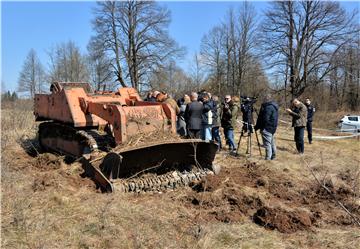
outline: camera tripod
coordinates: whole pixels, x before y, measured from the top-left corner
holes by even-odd
[[[242,137],[244,137],[244,133],[247,133],[247,147],[246,154],[250,154],[249,155],[251,158],[252,140],[252,131],[254,131],[257,142],[258,147],[260,155],[261,157],[262,155],[262,154],[259,141],[257,132],[255,130],[253,124],[252,126],[253,119],[252,114],[252,110],[251,112],[251,119],[247,121],[249,122],[244,122],[245,125],[243,125],[240,135],[240,136],[236,152],[236,154],[234,155],[238,156],[239,154],[240,145]],[[254,109],[258,116],[258,114],[255,108]]]

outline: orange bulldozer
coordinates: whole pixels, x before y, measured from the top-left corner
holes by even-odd
[[[81,161],[87,176],[91,177],[102,190],[107,192],[118,191],[128,192],[159,191],[189,184],[200,180],[207,175],[216,173],[220,170],[213,163],[217,149],[216,143],[203,141],[198,139],[180,139],[176,134],[176,113],[169,104],[143,101],[134,88],[121,88],[116,91],[93,91],[88,83],[67,83],[54,82],[50,88],[50,94],[35,94],[34,114],[37,121],[42,121],[39,126],[38,137],[41,147],[45,150],[73,157]]]

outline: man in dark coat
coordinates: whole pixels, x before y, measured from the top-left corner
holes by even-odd
[[[311,102],[309,98],[308,97],[305,101],[305,104],[307,108],[307,121],[306,125],[308,136],[309,145],[310,144],[312,144],[312,126],[313,116],[315,112],[315,108],[312,104],[311,106]]]
[[[233,100],[232,100],[230,95],[226,95],[225,97],[225,101],[222,105],[222,109],[221,126],[223,127],[224,131],[225,138],[231,152],[236,151],[236,147],[234,139],[234,129],[236,128],[236,124],[238,116],[239,109],[240,109],[237,99]]]
[[[272,100],[271,94],[265,96],[265,102],[262,103],[256,125],[255,126],[255,130],[260,129],[263,141],[264,146],[266,150],[265,160],[271,160],[275,159],[276,155],[276,147],[275,142],[274,135],[276,131],[278,123],[278,106],[276,102]]]
[[[222,149],[222,145],[220,133],[221,118],[221,114],[222,110],[221,105],[220,105],[218,96],[212,96],[213,106],[213,119],[212,136],[213,140],[215,140],[218,144],[218,149],[220,150]]]
[[[297,99],[295,98],[292,102],[292,107],[285,110],[292,116],[292,125],[294,128],[294,138],[296,145],[296,147],[299,153],[302,154],[304,153],[304,132],[307,121],[307,109],[305,105]]]
[[[206,141],[208,141],[212,140],[212,135],[211,131],[213,122],[213,103],[210,97],[209,93],[207,93],[205,92],[202,97],[203,106],[202,123],[202,139]]]
[[[200,138],[202,127],[202,120],[203,108],[204,110],[203,104],[198,101],[198,94],[194,92],[194,93],[191,94],[191,100],[192,102],[187,105],[184,116],[185,118],[186,123],[188,132],[188,137],[193,138]]]

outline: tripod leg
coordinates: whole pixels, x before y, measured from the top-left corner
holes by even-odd
[[[249,134],[248,133],[247,140],[247,145],[246,154],[249,154],[249,150],[250,138]]]
[[[250,132],[249,137],[249,155],[251,158],[251,150],[252,148],[251,149],[252,145],[252,139],[251,138],[252,136]]]
[[[240,145],[242,137],[243,137],[243,133],[241,131],[241,133],[238,144],[236,151],[236,157],[239,153],[238,154],[240,146]]]
[[[260,143],[258,137],[257,131],[255,131],[255,133],[257,141],[259,151],[260,155],[261,157],[262,155],[261,148],[260,147]]]

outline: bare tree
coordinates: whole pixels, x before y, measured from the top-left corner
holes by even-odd
[[[315,85],[321,82],[333,69],[331,62],[333,57],[338,53],[341,48],[351,41],[350,37],[358,30],[354,24],[355,13],[348,15],[338,2],[322,1],[284,1],[280,2],[272,2],[272,8],[266,12],[266,16],[263,23],[263,43],[264,53],[267,57],[267,61],[274,71],[282,72],[288,75],[291,95],[296,97],[300,95],[311,85]],[[310,76],[312,76],[312,82],[308,81]]]
[[[243,91],[242,87],[245,83],[244,80],[247,69],[251,64],[254,60],[254,54],[253,50],[257,44],[256,40],[257,36],[257,25],[255,20],[256,18],[256,13],[253,7],[249,2],[245,1],[242,6],[240,10],[238,19],[239,21],[237,31],[239,38],[238,47],[237,45],[238,52],[237,56],[239,60],[238,63],[238,82],[236,91],[238,94]]]
[[[354,111],[360,107],[360,44],[359,39],[356,43],[350,44],[341,49],[335,57],[333,57],[332,66],[334,69],[327,77],[325,80],[329,87],[329,103],[331,110],[342,109],[350,109]]]
[[[91,39],[95,40],[94,42],[103,46],[105,50],[110,54],[112,68],[116,81],[119,82],[124,88],[126,85],[123,74],[123,67],[121,64],[121,60],[125,57],[121,55],[120,42],[120,36],[121,36],[117,22],[120,14],[117,9],[118,2],[113,1],[98,1],[96,10],[94,9],[95,18],[93,21],[93,25],[96,35]]]
[[[42,65],[34,49],[31,49],[28,54],[25,60],[21,71],[19,76],[18,83],[18,91],[26,94],[32,98],[34,97],[35,93],[41,93],[44,91],[45,79],[45,73]]]
[[[86,63],[86,56],[80,53],[80,49],[76,46],[74,42],[70,41],[68,42],[59,44],[48,53],[50,58],[50,65],[49,80],[52,81],[79,82],[84,81],[88,81],[88,73]]]
[[[145,84],[144,80],[147,79],[147,75],[169,59],[181,54],[182,49],[178,47],[175,41],[171,39],[168,33],[168,28],[170,21],[170,11],[153,1],[142,1],[128,0],[118,2],[110,1],[99,2],[95,14],[94,27],[97,34],[96,39],[103,42],[104,46],[110,53],[112,59],[112,63],[117,79],[123,86],[130,85],[138,89]]]
[[[193,58],[192,66],[190,70],[190,75],[192,79],[193,85],[196,86],[197,90],[199,91],[202,89],[200,89],[205,80],[204,77],[205,77],[204,72],[203,63],[201,60],[201,56],[196,52],[195,51]]]
[[[222,86],[224,83],[223,75],[224,77],[224,70],[225,64],[223,52],[223,43],[224,35],[221,26],[216,26],[210,30],[210,32],[204,35],[201,42],[201,50],[200,54],[203,58],[203,62],[210,75],[210,78],[213,77],[214,84],[216,85],[217,94],[220,94],[222,90]]]
[[[165,91],[174,97],[179,97],[197,87],[193,83],[192,78],[185,73],[176,63],[175,61],[169,61],[167,64],[163,65],[156,70],[151,73],[149,81],[150,83],[151,89],[161,90]]]
[[[211,30],[203,37],[201,45],[201,54],[204,59],[204,63],[208,71],[208,80],[207,84],[212,90],[218,94],[226,92],[236,95],[245,94],[245,95],[252,94],[257,90],[262,89],[267,85],[267,80],[264,71],[259,62],[255,52],[255,48],[257,44],[256,40],[258,35],[257,24],[255,20],[256,16],[256,12],[250,3],[244,2],[238,12],[230,8],[225,17],[225,21]]]
[[[87,46],[88,52],[88,70],[91,82],[95,90],[100,90],[106,88],[112,90],[113,87],[111,83],[113,82],[113,74],[111,70],[111,61],[108,57],[106,53],[105,48],[101,44],[97,44],[95,40],[91,40]]]

